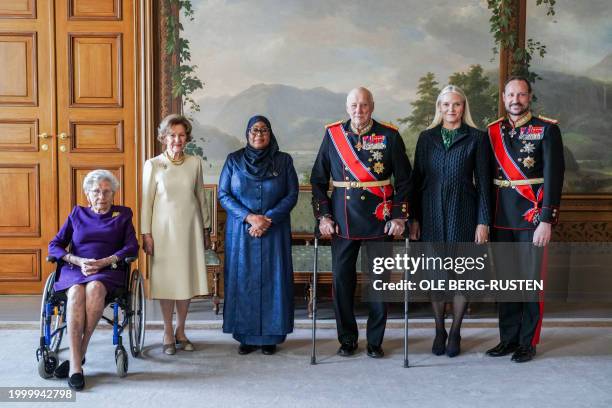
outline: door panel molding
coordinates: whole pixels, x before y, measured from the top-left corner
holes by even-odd
[[[40,218],[40,169],[39,164],[13,164],[1,163],[0,168],[0,190],[11,194],[5,194],[0,202],[0,237],[6,236],[15,237],[41,237]]]
[[[38,91],[37,32],[0,32],[0,39],[0,83],[0,105],[9,106],[38,106]]]
[[[123,33],[81,33],[69,32],[68,37],[68,68],[70,95],[70,107],[123,107],[123,58],[122,53]]]
[[[39,150],[38,125],[38,119],[0,119],[0,150],[3,151],[28,152],[36,152]]]

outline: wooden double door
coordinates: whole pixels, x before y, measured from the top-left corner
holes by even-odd
[[[45,280],[53,267],[45,262],[49,240],[53,238],[74,205],[87,205],[81,186],[86,174],[93,169],[102,168],[112,171],[122,184],[115,197],[115,203],[130,206],[137,215],[137,99],[137,0],[0,0],[0,294],[17,294],[40,293]]]

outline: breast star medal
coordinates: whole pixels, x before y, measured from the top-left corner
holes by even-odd
[[[533,168],[536,162],[534,158],[530,156],[528,156],[522,160],[522,163],[525,168]]]
[[[535,151],[535,147],[533,143],[529,142],[524,144],[522,150],[521,148],[520,152],[524,152],[529,154],[534,152]]]
[[[375,163],[374,164],[374,172],[376,172],[378,174],[382,174],[384,170],[384,164],[381,162],[377,162]]]
[[[373,153],[372,151],[372,157],[373,159],[378,161],[382,160],[383,155],[382,152],[378,151],[374,151]]]

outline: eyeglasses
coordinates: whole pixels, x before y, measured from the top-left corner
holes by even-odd
[[[266,135],[270,133],[270,130],[267,128],[252,128],[248,131],[252,134],[255,135]]]
[[[90,190],[88,193],[95,196],[101,196],[108,197],[112,195],[114,191],[110,190],[106,190],[94,189],[95,190]]]

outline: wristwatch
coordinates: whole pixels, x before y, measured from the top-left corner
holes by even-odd
[[[111,264],[111,268],[113,269],[117,269],[117,263],[119,259],[118,258],[116,255],[111,256],[113,257],[113,262]]]

